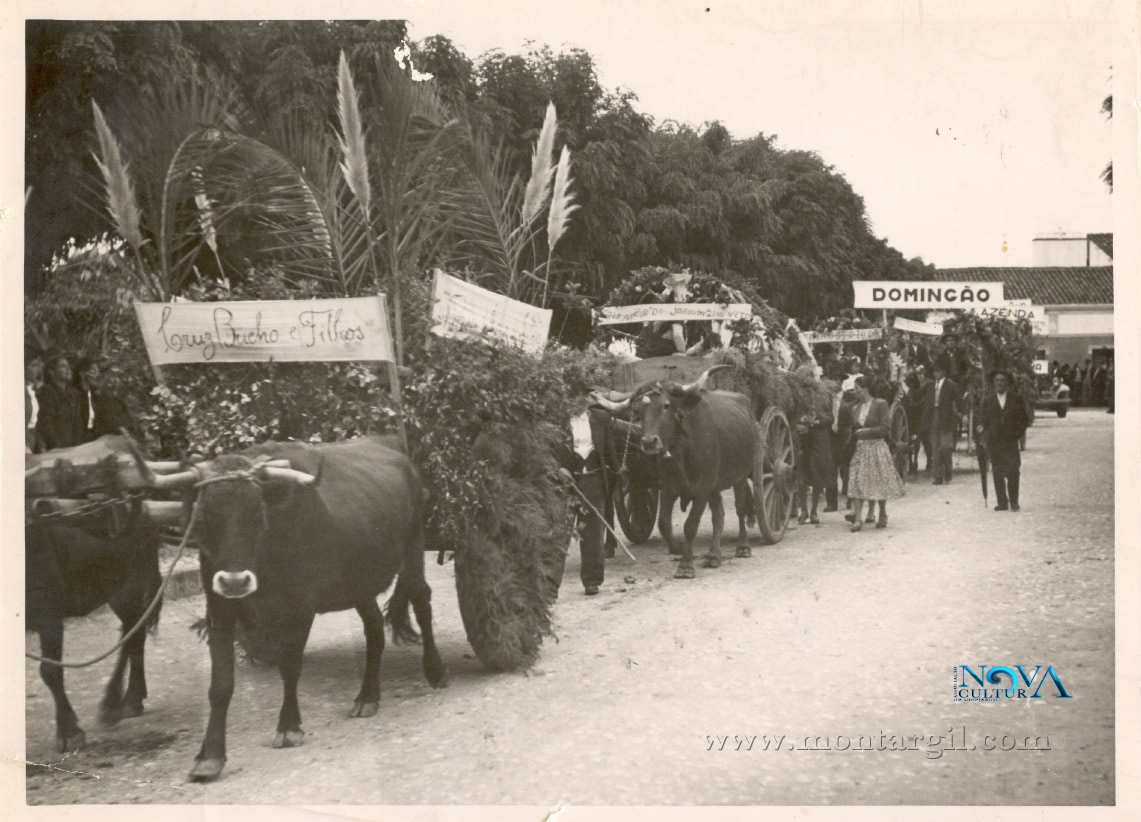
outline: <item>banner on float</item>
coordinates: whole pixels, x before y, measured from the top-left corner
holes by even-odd
[[[513,345],[531,354],[540,355],[545,348],[549,333],[552,311],[518,301],[459,279],[437,269],[434,273],[432,320],[431,332],[439,336],[460,339],[485,338]]]
[[[134,308],[152,366],[194,363],[336,361],[395,361],[384,295],[371,297],[318,300],[295,300],[147,303],[135,302]]]
[[[904,331],[934,336],[940,336],[944,333],[942,324],[912,321],[905,318],[897,317],[894,320],[894,328]]]
[[[1000,306],[972,308],[967,310],[984,317],[999,317],[1012,320],[1025,319],[1031,323],[1033,334],[1039,336],[1045,335],[1047,328],[1045,307],[1032,305],[1029,300],[1011,300]]]
[[[682,303],[654,303],[628,306],[603,307],[595,310],[595,322],[599,325],[608,325],[657,321],[686,321],[727,320],[731,321],[752,317],[752,308],[750,304]]]
[[[802,339],[811,344],[833,343],[840,342],[857,342],[874,340],[883,338],[883,327],[861,329],[840,329],[832,331],[820,332],[801,331],[800,335]]]
[[[896,309],[923,308],[940,309],[1004,305],[1003,282],[923,282],[901,281],[853,281],[853,287],[855,296],[854,307],[858,309]]]

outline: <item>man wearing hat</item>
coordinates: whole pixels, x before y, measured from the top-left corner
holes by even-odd
[[[995,391],[983,401],[980,419],[976,426],[976,432],[984,443],[991,462],[995,491],[997,500],[996,511],[1019,511],[1020,457],[1020,440],[1030,421],[1022,398],[1008,390],[1013,382],[1010,372],[1004,369],[997,369],[988,374],[988,380]]]
[[[930,436],[935,462],[933,485],[950,484],[952,477],[952,457],[955,439],[955,430],[961,415],[961,389],[948,376],[950,369],[950,358],[944,353],[938,356],[933,365],[933,380],[925,401],[924,417],[930,421]]]

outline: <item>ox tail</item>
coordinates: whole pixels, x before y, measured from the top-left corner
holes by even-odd
[[[409,572],[405,570],[399,574],[392,594],[385,606],[385,616],[392,630],[392,636],[394,643],[419,644],[420,636],[413,627],[410,616],[410,607],[413,594],[417,583],[409,579]]]

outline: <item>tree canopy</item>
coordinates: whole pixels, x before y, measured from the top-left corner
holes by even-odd
[[[915,279],[923,276],[923,261],[906,259],[870,229],[863,200],[839,171],[811,152],[780,146],[774,134],[735,139],[723,124],[656,123],[640,110],[633,91],[602,87],[591,54],[577,48],[558,52],[540,45],[515,55],[497,49],[471,58],[440,35],[412,44],[411,61],[417,71],[433,74],[433,117],[408,114],[419,128],[470,136],[498,159],[495,173],[525,177],[551,101],[558,112],[557,146],[570,149],[570,190],[578,207],[553,257],[545,249],[520,258],[520,266],[539,266],[549,259],[549,280],[556,309],[572,313],[585,299],[597,303],[635,269],[650,265],[683,265],[750,284],[776,307],[803,322],[834,314],[850,304],[853,279]],[[25,287],[37,289],[44,270],[72,239],[81,245],[110,231],[111,223],[88,195],[98,177],[92,101],[120,140],[144,213],[171,197],[170,157],[193,157],[182,144],[193,121],[202,140],[226,137],[229,154],[210,154],[211,164],[200,161],[171,212],[185,231],[212,229],[188,203],[217,190],[197,181],[205,174],[226,170],[231,200],[236,186],[261,186],[259,197],[303,197],[306,184],[325,213],[345,208],[344,192],[320,200],[318,178],[336,168],[336,147],[328,138],[338,132],[338,59],[343,50],[359,88],[364,135],[373,143],[376,179],[393,176],[382,151],[391,139],[403,139],[385,105],[393,87],[380,69],[407,35],[404,22],[309,21],[124,23],[33,21],[27,23],[27,219]],[[245,265],[263,268],[295,260],[316,225],[273,225],[284,242],[267,242],[263,214],[235,214],[209,241],[186,247],[186,268],[206,277],[228,276]],[[417,196],[471,183],[474,166],[447,159],[456,141],[441,138],[433,159],[405,157],[403,190]],[[454,220],[436,234],[400,235],[400,243],[416,246],[400,265],[472,265],[470,239],[458,235]],[[415,202],[423,221],[448,221],[447,211],[422,198]],[[580,314],[558,327],[580,341],[590,323]],[[405,196],[391,192],[380,201],[399,210]],[[154,141],[159,111],[170,142]],[[144,245],[154,244],[158,228],[143,224]],[[170,127],[180,116],[189,124],[183,131]],[[288,229],[302,232],[291,250]]]

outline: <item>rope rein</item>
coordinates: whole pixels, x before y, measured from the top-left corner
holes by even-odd
[[[120,649],[145,626],[148,620],[158,606],[171,579],[174,571],[184,552],[198,515],[198,506],[196,502],[174,559],[167,570],[160,588],[136,624],[121,637],[120,641],[104,653],[94,658],[81,662],[64,662],[25,652],[25,657],[44,664],[48,664],[63,668],[81,668],[90,666],[105,659]]]

